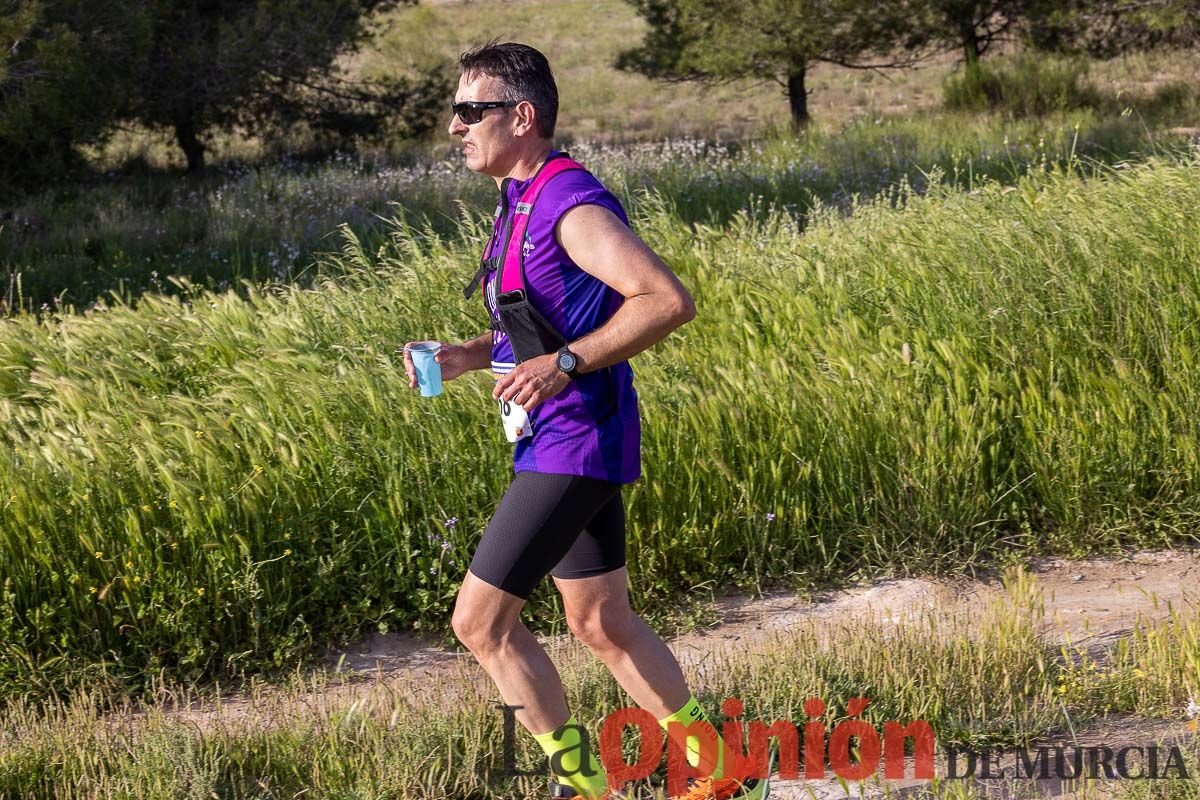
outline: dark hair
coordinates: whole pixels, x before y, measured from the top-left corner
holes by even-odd
[[[503,98],[486,98],[515,101],[528,100],[536,109],[537,131],[542,138],[549,139],[554,135],[558,109],[558,91],[548,60],[541,52],[529,46],[517,43],[499,43],[493,40],[463,53],[458,62],[460,73],[469,77],[479,74],[488,75],[504,83]]]

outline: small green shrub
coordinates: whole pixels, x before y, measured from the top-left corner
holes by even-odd
[[[963,73],[949,76],[943,84],[944,104],[948,109],[965,110],[1004,110],[1016,116],[1039,116],[1052,112],[1099,105],[1099,94],[1087,80],[1089,66],[1085,60],[1024,53],[1016,56],[970,66]]]

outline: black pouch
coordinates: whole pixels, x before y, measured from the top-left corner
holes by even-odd
[[[508,337],[517,363],[556,351],[567,343],[558,331],[538,312],[527,298],[523,290],[517,289],[497,296],[497,311],[502,329]]]

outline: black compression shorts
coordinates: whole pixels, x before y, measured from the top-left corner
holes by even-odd
[[[502,498],[473,556],[470,571],[490,585],[526,599],[548,572],[561,579],[583,578],[612,571],[625,565],[625,518],[620,484],[587,477],[519,471]]]

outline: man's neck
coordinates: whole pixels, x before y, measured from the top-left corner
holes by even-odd
[[[554,149],[547,143],[540,144],[517,159],[509,170],[507,175],[497,179],[498,186],[502,185],[505,178],[512,178],[519,181],[524,181],[535,175],[540,167],[546,160]]]

